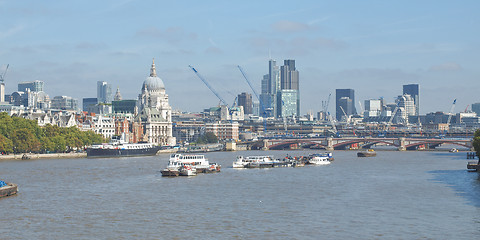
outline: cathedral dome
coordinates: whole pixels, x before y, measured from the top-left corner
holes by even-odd
[[[157,78],[156,72],[154,60],[153,59],[151,69],[150,76],[146,78],[146,79],[143,83],[142,90],[145,90],[145,86],[146,87],[148,91],[153,91],[164,90],[165,88],[163,81],[158,77]]]

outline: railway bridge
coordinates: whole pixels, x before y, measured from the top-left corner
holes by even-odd
[[[332,150],[337,150],[360,149],[370,148],[377,145],[384,145],[396,147],[399,151],[412,150],[417,150],[434,149],[444,144],[456,145],[462,147],[472,149],[473,147],[471,139],[448,139],[426,138],[407,138],[403,137],[395,138],[372,138],[368,137],[364,138],[336,138],[328,137],[326,138],[309,138],[287,139],[265,139],[252,143],[249,147],[253,149],[278,150],[285,149],[293,149],[306,148]]]

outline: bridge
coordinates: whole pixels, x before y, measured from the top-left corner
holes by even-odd
[[[426,138],[407,138],[403,137],[395,138],[336,138],[328,137],[326,138],[309,138],[287,139],[265,139],[249,144],[249,148],[254,149],[276,150],[305,148],[320,149],[324,149],[329,151],[334,150],[363,149],[370,148],[377,145],[390,146],[396,147],[399,151],[412,150],[434,149],[444,144],[448,144],[471,149],[473,148],[472,141],[471,139],[448,139]]]

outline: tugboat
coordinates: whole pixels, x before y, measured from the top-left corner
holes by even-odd
[[[17,185],[13,183],[7,183],[3,181],[0,180],[0,198],[9,196],[14,195],[17,193],[18,189]]]
[[[362,151],[357,153],[357,157],[374,157],[376,156],[376,152],[372,149],[368,149],[367,151]]]

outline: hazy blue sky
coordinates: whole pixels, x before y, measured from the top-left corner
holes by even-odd
[[[23,81],[44,80],[45,90],[50,96],[67,95],[77,98],[96,97],[96,82],[102,80],[111,83],[114,91],[119,87],[124,99],[135,99],[140,92],[144,79],[148,76],[152,58],[155,58],[158,76],[163,79],[173,108],[188,111],[198,111],[218,104],[218,100],[187,66],[192,64],[228,102],[232,103],[235,95],[244,91],[251,91],[235,65],[241,65],[260,92],[260,80],[268,71],[269,54],[282,65],[284,59],[295,59],[300,75],[301,107],[302,115],[309,110],[316,112],[321,109],[321,103],[332,92],[332,100],[329,108],[333,113],[335,88],[355,88],[357,109],[359,100],[383,97],[391,103],[402,91],[402,84],[420,83],[421,114],[439,110],[449,112],[453,98],[458,98],[456,111],[463,111],[468,104],[480,101],[480,1],[403,0],[399,1],[199,1],[155,1],[125,0],[91,1],[87,0],[69,1],[38,1],[0,0],[0,70],[11,64],[6,79],[7,94],[16,91],[17,83]]]

